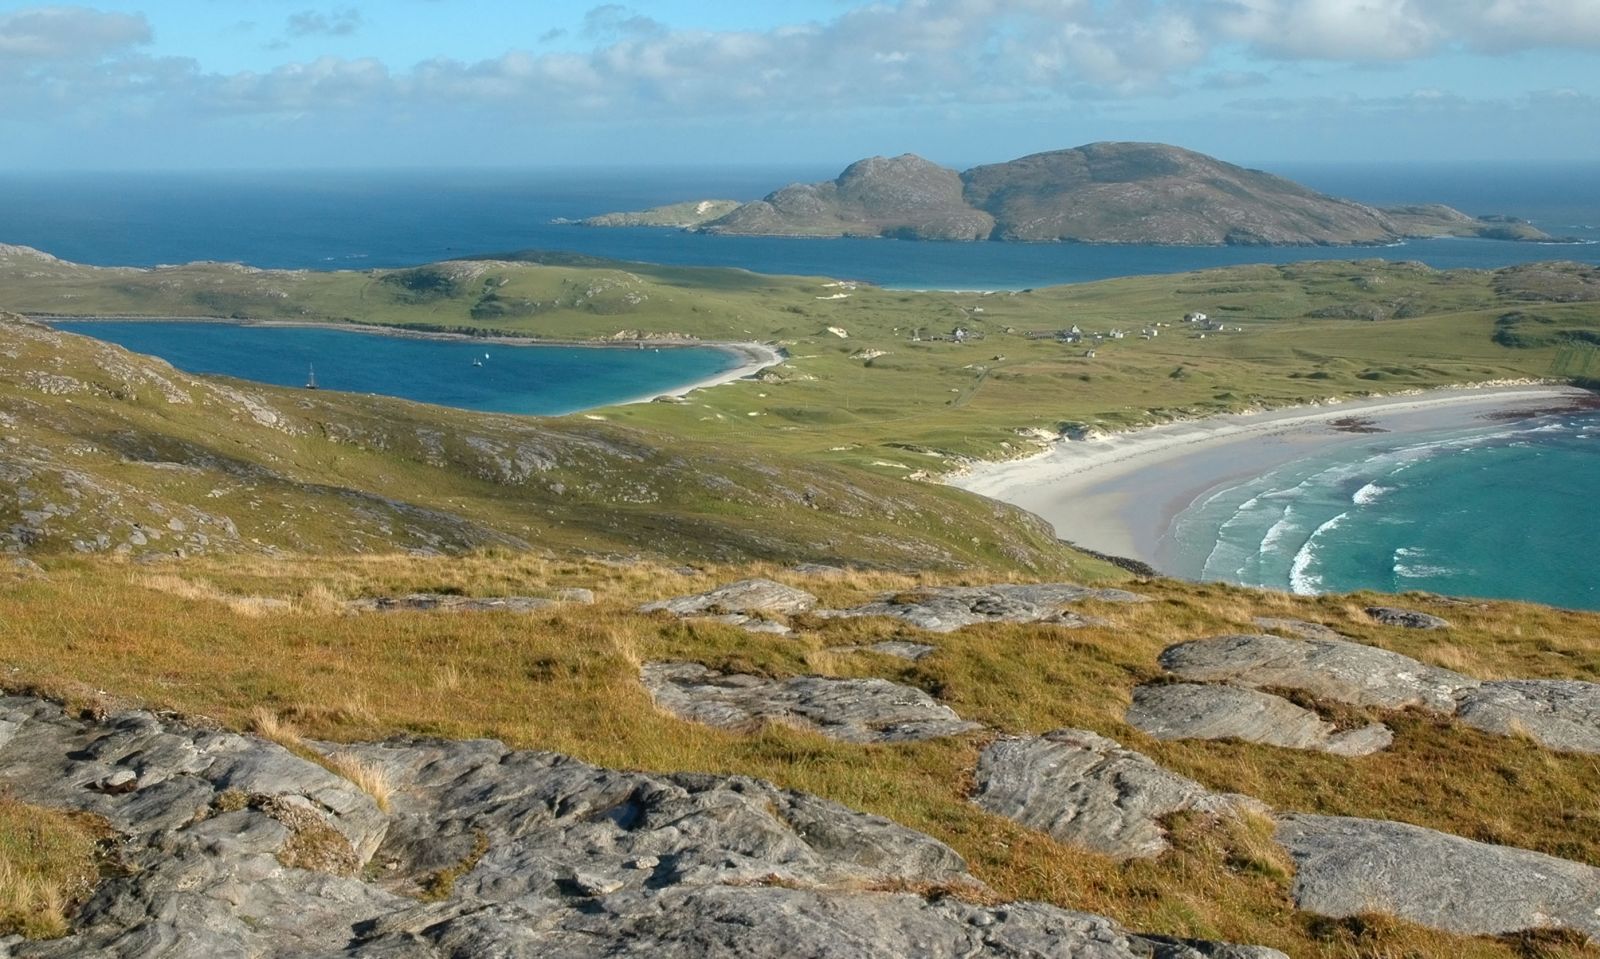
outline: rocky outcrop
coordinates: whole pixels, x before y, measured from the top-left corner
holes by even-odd
[[[551,753],[513,751],[494,741],[373,744],[351,748],[352,753],[385,773],[393,788],[389,829],[375,860],[399,888],[425,888],[442,871],[471,863],[454,881],[453,894],[472,900],[507,902],[557,891],[590,898],[628,889],[768,883],[816,888],[890,883],[973,884],[960,857],[942,843],[881,818],[855,813],[833,803],[746,778],[683,774],[661,776],[606,770]]]
[[[695,663],[652,663],[644,665],[641,679],[659,707],[683,719],[728,729],[751,730],[767,722],[785,723],[845,742],[868,743],[920,740],[961,734],[982,728],[964,719],[920,690],[879,679],[837,679],[812,676],[778,680],[743,674],[722,674]]]
[[[1229,635],[1170,646],[1160,657],[1160,664],[1178,678],[1201,683],[1221,683],[1259,689],[1294,689],[1325,700],[1358,706],[1391,709],[1420,707],[1493,734],[1525,736],[1550,749],[1600,754],[1600,684],[1569,680],[1521,680],[1483,681],[1422,663],[1397,653],[1341,639],[1293,639],[1264,635]],[[1164,693],[1142,692],[1135,697],[1172,697],[1161,710],[1147,710],[1137,704],[1128,716],[1131,723],[1149,722],[1152,735],[1159,728],[1179,739],[1184,729],[1197,733],[1229,729],[1235,731],[1198,738],[1227,737],[1265,742],[1271,724],[1250,711],[1268,709],[1262,702],[1250,708],[1237,694],[1213,692]],[[1343,734],[1341,749],[1351,756],[1384,737],[1376,728]],[[1288,723],[1272,734],[1293,741],[1302,734]],[[1292,715],[1280,705],[1270,708],[1281,720]]]
[[[153,955],[192,957],[297,952],[328,955],[342,948],[351,936],[350,917],[372,915],[403,904],[381,888],[351,878],[385,838],[387,818],[372,798],[349,781],[278,746],[254,738],[173,723],[147,713],[124,713],[98,721],[73,718],[53,704],[29,698],[0,698],[0,786],[22,802],[100,815],[120,837],[121,875],[106,881],[80,911],[69,939],[14,946],[11,955],[50,957]]]
[[[806,795],[741,777],[648,774],[602,769],[554,754],[514,751],[492,741],[382,743],[346,747],[352,758],[389,783],[386,811],[352,784],[272,743],[134,711],[99,719],[68,716],[55,704],[15,697],[0,699],[0,781],[20,801],[102,815],[120,837],[120,863],[76,914],[68,937],[50,941],[0,940],[0,953],[19,959],[67,959],[159,955],[175,959],[266,956],[430,957],[807,957],[832,959],[1078,956],[1088,959],[1198,959],[1207,955],[1281,959],[1276,951],[1134,936],[1106,919],[1037,903],[984,906],[961,901],[959,893],[984,891],[952,850],[925,834]],[[958,893],[937,898],[878,889],[925,888]]]
[[[808,592],[767,579],[753,578],[729,584],[706,592],[648,603],[640,607],[641,612],[663,611],[680,616],[771,613],[786,615],[808,611],[816,605],[817,598]]]
[[[526,613],[549,608],[558,604],[554,600],[523,596],[476,598],[448,594],[420,593],[394,597],[374,597],[355,600],[345,604],[348,610],[354,612],[392,612],[411,611],[472,612],[505,612]]]
[[[1198,640],[1169,647],[1160,657],[1161,666],[1180,678],[1197,682],[1226,682],[1254,688],[1281,688],[1302,690],[1318,698],[1359,706],[1392,709],[1419,707],[1446,715],[1455,713],[1457,694],[1477,686],[1480,681],[1441,668],[1428,666],[1398,653],[1345,640],[1325,639],[1291,639],[1267,635],[1239,634]]]
[[[1067,606],[1084,601],[1120,603],[1146,602],[1148,598],[1118,589],[1096,589],[1070,584],[998,584],[978,587],[933,587],[884,596],[871,603],[845,610],[819,610],[816,615],[826,618],[889,617],[932,632],[949,632],[978,623],[1057,623],[1070,626],[1084,625],[1090,622],[1069,612]]]
[[[1060,841],[1119,859],[1158,856],[1168,845],[1161,819],[1175,813],[1189,811],[1220,815],[1260,806],[1243,797],[1213,793],[1199,783],[1162,768],[1147,757],[1091,731],[1064,729],[1033,737],[1001,737],[982,752],[977,769],[973,801],[986,810],[1048,834]]]
[[[1461,721],[1475,728],[1500,735],[1524,735],[1549,749],[1600,754],[1600,684],[1578,681],[1546,680],[1509,680],[1487,682],[1462,694],[1458,715]]]
[[[1190,943],[1131,935],[1107,919],[1035,903],[979,906],[948,898],[929,901],[917,895],[788,888],[777,886],[675,886],[653,891],[625,890],[588,901],[579,908],[553,908],[541,902],[424,908],[375,922],[372,935],[349,955],[371,959],[421,955],[468,959],[485,955],[538,957],[542,959],[588,959],[600,955],[622,959],[875,959],[916,956],[920,959],[1200,959],[1286,959],[1277,950],[1212,943]]]
[[[1552,927],[1570,928],[1591,936],[1600,935],[1600,869],[1530,851],[1486,844],[1402,823],[1326,816],[1296,815],[1281,819],[1276,836],[1297,864],[1293,895],[1299,908],[1329,916],[1344,917],[1377,912],[1439,929],[1466,934],[1497,934]]]
[[[772,615],[791,615],[808,611],[816,605],[817,599],[811,593],[767,579],[751,578],[701,593],[647,603],[638,608],[640,612],[666,612],[682,617],[696,617],[742,628],[750,632],[787,636],[793,632],[786,624],[767,618]]]
[[[939,647],[934,647],[923,642],[907,642],[903,639],[887,639],[871,645],[843,647],[834,647],[834,652],[843,653],[867,652],[885,656],[893,656],[898,660],[918,661],[939,650]]]
[[[1380,624],[1402,628],[1428,630],[1449,628],[1451,624],[1443,618],[1422,612],[1394,607],[1376,606],[1366,608],[1366,614]]]
[[[1167,740],[1198,739],[1231,739],[1298,749],[1312,749],[1345,756],[1364,756],[1388,747],[1394,738],[1391,729],[1377,722],[1354,730],[1340,731],[1314,713],[1276,695],[1229,685],[1179,683],[1147,685],[1136,689],[1125,721],[1155,738]]]

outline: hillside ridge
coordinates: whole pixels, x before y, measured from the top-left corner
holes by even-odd
[[[1241,167],[1195,151],[1159,143],[1098,142],[1067,149],[1048,151],[957,172],[910,153],[892,157],[873,156],[851,163],[835,180],[789,185],[716,216],[712,201],[682,203],[633,214],[611,214],[582,221],[589,226],[673,225],[714,235],[863,236],[931,240],[1173,245],[1375,245],[1440,235],[1551,242],[1552,237],[1526,222],[1506,216],[1475,217],[1441,204],[1418,204],[1386,209],[1327,195],[1274,174]]]

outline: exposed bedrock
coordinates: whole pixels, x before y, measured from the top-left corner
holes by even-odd
[[[1387,726],[1376,723],[1343,732],[1314,713],[1278,696],[1254,690],[1223,684],[1149,684],[1136,689],[1125,721],[1157,739],[1231,739],[1297,749],[1312,749],[1347,756],[1367,755],[1386,748],[1394,738]]]
[[[847,742],[864,743],[916,740],[955,735],[981,729],[923,691],[881,679],[839,679],[811,676],[777,680],[742,674],[722,674],[695,663],[649,663],[642,668],[642,681],[659,707],[683,719],[734,730],[752,730],[767,722],[784,723]]]
[[[1179,678],[1199,682],[1227,682],[1255,688],[1280,688],[1302,690],[1318,698],[1359,706],[1395,709],[1418,707],[1446,715],[1455,713],[1457,693],[1478,685],[1479,681],[1445,669],[1429,666],[1394,652],[1341,639],[1292,639],[1270,635],[1240,634],[1197,640],[1172,646],[1161,654],[1159,664]]]
[[[1042,622],[1076,627],[1096,623],[1067,610],[1069,606],[1085,601],[1124,603],[1147,602],[1146,597],[1118,589],[1094,589],[1071,584],[1000,584],[988,586],[924,588],[881,597],[873,602],[845,610],[821,610],[818,615],[830,618],[848,618],[878,616],[893,618],[932,632],[951,632],[970,625],[989,622],[1022,623]]]
[[[376,743],[343,748],[387,786],[386,810],[353,783],[273,743],[134,711],[101,719],[70,716],[48,701],[0,698],[0,779],[17,800],[101,815],[120,836],[120,863],[76,914],[68,937],[49,941],[0,940],[0,953],[21,959],[160,955],[172,959],[272,956],[461,959],[489,956],[796,957],[867,959],[888,956],[1124,959],[1281,958],[1274,950],[1138,937],[1105,919],[1034,902],[987,906],[900,890],[984,891],[955,852],[929,836],[822,799],[741,777],[606,770],[551,753],[513,751],[493,741]]]
[[[1154,857],[1169,847],[1161,819],[1175,813],[1189,811],[1221,815],[1265,807],[1245,797],[1215,793],[1195,781],[1166,770],[1147,757],[1090,731],[1064,728],[1035,737],[1001,737],[980,755],[973,799],[981,808],[1048,834],[1062,842],[1120,859]]]
[[[1276,835],[1297,864],[1293,894],[1299,908],[1338,918],[1377,911],[1434,928],[1465,934],[1497,934],[1556,926],[1600,936],[1600,869],[1522,849],[1487,844],[1397,822],[1295,814],[1281,820]]]

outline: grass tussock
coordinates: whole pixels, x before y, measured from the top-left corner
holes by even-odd
[[[393,787],[386,771],[376,765],[369,763],[350,753],[341,751],[323,757],[322,764],[331,771],[349,780],[370,796],[381,811],[390,811],[390,803]]]
[[[1600,679],[1600,616],[1512,604],[1444,608],[1421,596],[1388,600],[1448,616],[1457,626],[1442,635],[1378,627],[1360,611],[1378,596],[1306,598],[1221,586],[1159,581],[1134,586],[1156,601],[1136,606],[1085,604],[1082,611],[1110,622],[1095,628],[992,625],[932,636],[891,620],[809,620],[796,638],[754,636],[731,626],[633,612],[646,601],[762,574],[813,591],[830,607],[859,603],[878,593],[913,592],[941,578],[874,572],[805,577],[764,565],[683,570],[636,564],[489,555],[447,560],[399,557],[192,560],[165,571],[229,594],[283,598],[291,614],[256,617],[107,575],[95,562],[75,561],[0,596],[0,620],[16,626],[0,643],[11,684],[69,695],[111,689],[135,702],[214,717],[300,749],[305,740],[350,741],[400,734],[453,738],[496,737],[515,747],[553,750],[612,767],[752,775],[893,819],[952,844],[1001,899],[1039,899],[1114,917],[1134,929],[1270,945],[1307,958],[1459,955],[1465,959],[1584,955],[1567,940],[1531,942],[1453,937],[1394,922],[1316,923],[1291,907],[1292,872],[1264,819],[1172,821],[1173,850],[1153,860],[1119,864],[1063,845],[983,812],[968,800],[977,737],[861,748],[779,725],[739,734],[679,721],[656,709],[637,679],[640,663],[678,658],[767,675],[878,676],[926,689],[967,717],[1012,734],[1081,726],[1110,736],[1215,789],[1248,793],[1278,809],[1395,819],[1591,863],[1600,862],[1599,762],[1593,757],[1557,754],[1519,738],[1491,736],[1427,714],[1339,711],[1340,724],[1382,720],[1396,729],[1393,748],[1360,760],[1232,742],[1156,743],[1122,722],[1134,685],[1160,676],[1157,655],[1172,642],[1254,629],[1257,615],[1322,622],[1359,639],[1474,675]],[[343,614],[346,598],[454,588],[467,595],[543,595],[569,585],[595,589],[594,606],[556,606],[528,614]],[[937,648],[917,663],[841,648],[909,638]],[[325,761],[384,803],[389,789],[374,770],[337,753]]]
[[[96,845],[103,832],[86,818],[44,809],[0,795],[0,936],[15,934],[34,939],[56,938],[68,932],[68,915],[73,906],[87,896],[98,881]]]
[[[247,727],[250,732],[293,751],[298,751],[304,748],[303,737],[293,723],[281,718],[278,714],[263,706],[256,706],[250,710]]]

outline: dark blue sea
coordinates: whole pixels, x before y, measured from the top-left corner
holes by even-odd
[[[149,266],[200,260],[236,261],[267,268],[354,269],[414,265],[463,255],[541,249],[657,263],[740,267],[763,273],[823,275],[901,288],[1017,289],[1130,275],[1166,273],[1248,263],[1367,257],[1419,260],[1439,268],[1488,268],[1544,259],[1573,259],[1600,264],[1600,243],[1556,246],[1458,239],[1412,241],[1399,246],[1355,248],[1184,248],[705,236],[664,229],[590,229],[555,221],[700,198],[754,199],[787,182],[828,178],[837,170],[793,168],[554,172],[458,171],[431,172],[91,175],[0,175],[0,242],[29,245],[69,260],[99,265]],[[1600,163],[1432,166],[1274,166],[1272,170],[1333,194],[1381,204],[1443,202],[1474,213],[1525,216],[1553,234],[1600,242]]]

